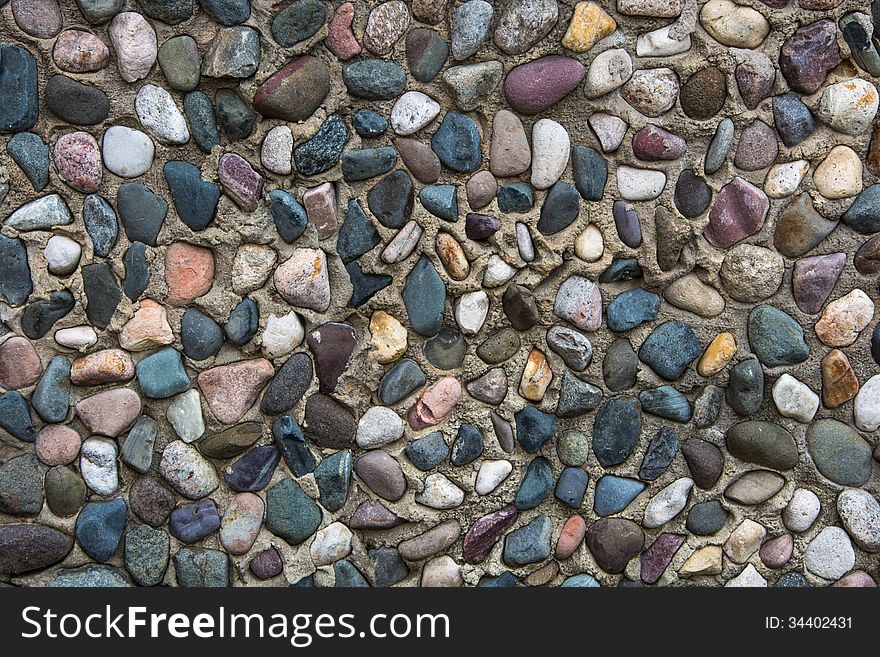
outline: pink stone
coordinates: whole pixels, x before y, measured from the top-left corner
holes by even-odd
[[[76,413],[86,428],[92,433],[113,438],[117,437],[121,434],[135,421],[142,411],[142,402],[137,392],[128,388],[117,388],[102,392],[82,400],[76,404]]]
[[[819,312],[833,290],[842,272],[846,262],[846,253],[834,253],[833,254],[821,255],[801,259],[795,262],[792,277],[792,284],[793,296],[798,307],[803,312],[809,314],[815,314]]]
[[[857,570],[847,574],[832,585],[832,587],[843,588],[854,588],[858,587],[871,588],[876,588],[877,585],[871,576],[863,570]]]
[[[426,389],[422,395],[410,409],[408,415],[408,422],[412,428],[418,430],[439,424],[447,418],[461,397],[462,389],[458,380],[452,377],[444,377]]]
[[[62,32],[57,38],[53,51],[53,57],[58,68],[66,72],[79,73],[93,72],[105,68],[109,63],[110,56],[108,47],[100,38],[88,32],[73,29]]]
[[[74,462],[79,454],[81,443],[81,438],[77,432],[68,426],[60,425],[47,425],[37,435],[35,443],[36,456],[44,463],[50,466],[65,465]]]
[[[763,224],[769,209],[769,199],[761,190],[740,177],[736,177],[719,191],[710,211],[709,222],[704,231],[704,237],[714,246],[725,249],[758,232]]]
[[[759,554],[761,560],[767,567],[776,569],[781,568],[790,560],[793,548],[793,538],[791,534],[784,534],[767,541],[760,547]]]
[[[601,293],[597,285],[591,281],[581,276],[571,276],[559,286],[554,307],[554,313],[561,319],[567,320],[579,328],[588,331],[596,331],[602,324],[602,304]]]
[[[0,345],[0,386],[6,390],[16,390],[30,386],[38,382],[43,370],[40,359],[32,343],[24,337],[13,336]]]
[[[264,511],[264,502],[258,495],[248,492],[236,494],[229,504],[222,518],[219,534],[220,541],[227,553],[238,556],[247,553],[254,544],[262,524]]]
[[[135,372],[134,364],[130,355],[121,349],[105,349],[77,359],[72,363],[70,378],[72,384],[89,386],[110,383],[126,382],[134,378]]]
[[[581,516],[576,515],[568,519],[564,525],[561,533],[557,542],[555,554],[556,559],[563,560],[570,558],[582,543],[586,533],[586,524],[584,520]]]
[[[54,161],[59,177],[74,189],[85,194],[94,192],[99,188],[102,181],[103,170],[100,150],[96,141],[90,134],[79,131],[66,134],[59,138],[55,145],[53,153]]]
[[[184,242],[175,242],[167,248],[165,256],[165,279],[168,290],[166,298],[167,303],[174,306],[183,305],[205,294],[211,289],[215,271],[213,250]]]
[[[378,55],[386,55],[391,52],[395,44],[405,32],[410,22],[409,10],[405,2],[401,0],[391,0],[378,5],[370,12],[365,30],[364,41],[367,48],[372,52]]]
[[[141,351],[164,345],[171,344],[174,340],[173,332],[167,320],[167,312],[165,308],[152,299],[144,299],[132,318],[123,326],[119,334],[119,343],[122,348],[131,351]]]
[[[362,49],[351,28],[355,12],[354,6],[350,1],[339,6],[329,26],[329,31],[326,41],[327,46],[339,59],[344,61],[350,59],[360,53]]]
[[[650,585],[658,581],[687,537],[686,535],[681,534],[663,533],[641,555],[640,577],[643,582]]]
[[[218,176],[223,186],[224,190],[241,209],[252,213],[256,208],[262,192],[263,184],[263,179],[246,160],[234,153],[227,153],[220,157],[218,168]]]
[[[57,0],[12,0],[11,6],[14,19],[21,30],[33,37],[44,39],[52,38],[59,33],[62,28],[62,17],[60,8]]]
[[[148,21],[137,12],[123,12],[114,16],[109,29],[109,33],[117,58],[118,69],[122,78],[127,82],[134,82],[147,76],[156,60],[158,52],[156,33]]]
[[[336,197],[333,183],[328,182],[307,190],[303,196],[303,205],[306,211],[309,222],[317,229],[319,239],[323,240],[334,235],[338,229]]]
[[[648,161],[673,160],[683,156],[688,147],[684,139],[665,130],[653,124],[649,124],[635,133],[632,142],[633,154],[639,159]]]
[[[274,374],[274,369],[270,361],[261,358],[236,362],[207,370],[199,374],[198,383],[205,400],[216,418],[223,424],[232,424],[241,419],[254,403],[262,390]]]
[[[535,115],[551,107],[572,91],[579,85],[585,74],[585,66],[576,59],[557,55],[550,55],[518,66],[509,73],[503,85],[504,93],[508,103],[513,110],[526,115]]]

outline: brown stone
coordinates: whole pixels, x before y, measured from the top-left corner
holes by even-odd
[[[316,227],[319,239],[323,240],[334,235],[338,229],[337,208],[335,191],[332,183],[328,182],[307,190],[303,196],[303,205],[306,211],[309,223]]]
[[[9,390],[16,390],[33,385],[38,381],[43,371],[40,359],[32,343],[24,337],[13,336],[0,345],[0,387]]]
[[[412,5],[412,10],[414,15],[417,20],[430,25],[434,25],[442,21],[445,16],[449,0],[413,0]]]
[[[73,384],[90,386],[129,381],[134,378],[135,372],[134,364],[130,355],[121,349],[105,349],[77,359],[72,363],[70,378]]]
[[[437,235],[435,247],[438,257],[451,278],[457,281],[464,280],[469,275],[470,269],[469,262],[463,249],[459,242],[449,233],[439,232]]]
[[[553,377],[553,371],[543,352],[534,347],[530,353],[523,371],[519,391],[524,398],[533,401],[541,401]]]
[[[828,408],[835,408],[855,397],[859,388],[859,381],[846,355],[840,349],[833,349],[822,359],[822,376],[823,388],[822,392],[823,404]]]
[[[439,158],[429,146],[415,139],[409,138],[395,138],[393,143],[404,164],[415,179],[424,184],[432,184],[438,181],[441,171],[441,164]]]
[[[167,248],[165,256],[165,281],[168,288],[166,303],[175,306],[183,305],[207,293],[212,287],[214,275],[214,256],[211,249],[184,242],[175,242]]]
[[[198,379],[199,387],[209,407],[217,419],[224,424],[233,424],[243,417],[253,405],[262,390],[274,374],[274,369],[270,361],[261,358],[236,362],[207,370],[199,374]]]
[[[252,107],[266,118],[278,118],[292,122],[305,121],[318,109],[330,90],[330,78],[328,66],[319,59],[308,55],[304,55],[292,61],[264,82],[255,94]]]
[[[727,97],[727,84],[725,74],[716,67],[709,67],[696,72],[685,82],[680,91],[679,98],[682,109],[687,116],[696,120],[706,120],[716,115],[722,108]]]
[[[865,161],[866,168],[875,175],[880,175],[880,120],[874,124],[870,142]]]
[[[591,525],[586,534],[586,542],[589,549],[599,566],[608,573],[616,574],[623,572],[628,562],[642,551],[645,540],[643,530],[633,521],[621,518],[602,518]]]
[[[524,581],[526,585],[532,587],[548,585],[559,573],[559,565],[554,561],[550,561],[542,567],[526,576]]]

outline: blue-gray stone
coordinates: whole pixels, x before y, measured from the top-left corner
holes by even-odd
[[[86,230],[93,244],[94,255],[101,257],[107,257],[117,242],[118,234],[118,224],[116,214],[109,202],[103,197],[97,194],[91,194],[85,198],[83,206],[83,219]]]
[[[343,71],[343,82],[351,95],[371,101],[382,100],[391,100],[402,94],[406,84],[406,76],[404,70],[394,63],[377,59],[364,59],[346,66]]]
[[[733,139],[735,128],[733,121],[728,116],[720,122],[712,139],[707,150],[704,162],[704,170],[707,175],[711,175],[719,170],[727,158]]]
[[[712,500],[693,505],[688,512],[686,522],[686,529],[697,536],[710,536],[715,534],[720,531],[730,515],[722,506],[719,500]]]
[[[63,422],[67,415],[69,405],[71,364],[65,356],[56,355],[49,362],[31,396],[31,403],[34,409],[43,420],[48,423],[56,423]]]
[[[201,588],[210,587],[228,587],[230,583],[229,578],[229,561],[226,553],[218,550],[186,547],[181,549],[174,555],[174,559],[177,581],[180,586]]]
[[[457,221],[459,215],[457,191],[455,185],[447,184],[440,185],[430,185],[423,187],[419,194],[419,199],[423,207],[432,214],[446,221],[453,222]]]
[[[190,163],[181,161],[171,161],[164,166],[164,176],[180,219],[193,231],[201,231],[208,227],[213,220],[221,193],[219,185],[213,182],[204,180],[198,168]]]
[[[602,273],[599,278],[599,283],[611,283],[629,280],[642,277],[643,271],[637,260],[633,258],[614,258],[612,262]]]
[[[261,411],[269,415],[277,415],[287,411],[295,406],[301,400],[313,380],[314,368],[311,357],[307,353],[301,352],[293,355],[285,361],[268,385],[261,401]]]
[[[161,582],[167,569],[169,558],[170,539],[165,531],[142,524],[132,529],[125,534],[124,552],[124,561],[126,569],[135,581],[142,586],[155,586]]]
[[[515,496],[514,505],[520,511],[536,508],[549,497],[553,489],[554,477],[550,463],[545,457],[537,456],[529,464],[525,474]]]
[[[665,385],[655,388],[644,390],[639,394],[639,399],[643,411],[663,418],[681,422],[686,422],[690,420],[692,415],[692,409],[689,401],[686,396],[671,386]]]
[[[349,202],[346,217],[339,231],[337,243],[337,252],[345,265],[368,252],[380,243],[381,239],[377,231],[363,210],[358,200],[352,198]]]
[[[271,24],[271,30],[274,41],[283,47],[291,47],[302,41],[310,38],[320,30],[326,20],[327,12],[326,4],[320,0],[296,0],[275,15]]]
[[[622,200],[616,200],[612,207],[612,214],[614,219],[616,231],[620,240],[628,247],[635,249],[641,245],[642,239],[641,225],[635,207],[629,203]]]
[[[374,138],[383,134],[387,129],[389,125],[388,121],[381,115],[375,111],[370,109],[365,108],[355,112],[351,119],[353,128],[359,136],[367,138]]]
[[[422,345],[422,351],[427,361],[437,369],[447,371],[460,367],[466,355],[468,346],[461,332],[454,328],[444,326],[438,334],[424,341]]]
[[[792,148],[811,136],[816,130],[816,122],[811,112],[803,102],[797,93],[790,91],[785,94],[774,96],[772,100],[772,105],[775,127],[786,147]]]
[[[76,0],[76,4],[87,21],[93,24],[100,24],[108,21],[121,11],[122,11],[125,5],[125,0]]]
[[[575,146],[571,153],[572,173],[576,188],[585,201],[600,201],[603,197],[608,175],[607,161],[593,148],[581,146]]]
[[[651,367],[658,375],[667,380],[675,380],[681,377],[688,365],[702,354],[700,342],[689,325],[676,321],[668,321],[654,330],[642,344],[639,350],[639,359]]]
[[[191,544],[203,539],[220,529],[221,521],[217,507],[214,501],[210,499],[205,499],[200,501],[182,505],[171,512],[169,519],[169,530],[172,536],[184,543]]]
[[[803,575],[797,572],[790,572],[781,576],[774,585],[774,587],[785,588],[809,588],[810,584],[806,580]]]
[[[55,75],[46,84],[43,96],[47,107],[54,114],[67,123],[79,126],[90,126],[97,125],[106,120],[110,110],[110,100],[102,90],[64,75]]]
[[[578,217],[581,197],[575,187],[566,183],[558,181],[550,189],[545,197],[537,226],[538,231],[545,235],[550,235],[558,233],[570,226]]]
[[[527,452],[534,453],[540,450],[556,433],[556,419],[552,414],[546,413],[531,405],[528,405],[515,413],[516,436],[519,443]]]
[[[170,346],[161,349],[138,362],[136,366],[136,375],[143,395],[152,399],[164,399],[186,391],[190,388],[190,381],[183,366],[183,362],[180,352]]]
[[[193,4],[192,0],[138,0],[138,3],[146,16],[159,20],[169,25],[176,25],[192,17],[193,13]]]
[[[478,588],[513,588],[516,586],[517,580],[513,573],[509,571],[506,571],[497,577],[483,576],[477,585]]]
[[[566,578],[560,586],[566,588],[580,587],[587,588],[596,588],[601,586],[597,580],[592,575],[585,573],[579,574]]]
[[[293,588],[315,588],[316,586],[314,577],[314,573],[298,579],[295,583],[290,585]]]
[[[570,370],[566,369],[560,389],[555,414],[562,418],[568,418],[580,416],[596,408],[602,400],[602,390],[580,379]]]
[[[252,339],[258,329],[259,324],[259,313],[258,308],[255,302],[248,297],[239,302],[230,314],[228,321],[223,328],[226,339],[236,346],[242,346]]]
[[[580,468],[574,467],[565,467],[560,475],[555,490],[555,497],[564,504],[575,509],[579,508],[582,505],[589,481],[589,477],[588,473]]]
[[[383,375],[378,387],[378,397],[382,404],[388,406],[393,406],[423,386],[427,380],[425,374],[416,362],[409,358],[403,358]]]
[[[109,325],[122,296],[122,292],[109,264],[105,262],[87,264],[81,268],[83,283],[83,288],[87,301],[86,314],[91,324],[99,328],[105,328]]]
[[[384,174],[392,170],[397,163],[398,153],[393,147],[384,147],[344,151],[342,158],[342,169],[343,179],[347,182],[353,182],[364,180]]]
[[[7,143],[6,148],[11,158],[23,171],[36,191],[40,191],[45,188],[49,180],[49,148],[37,134],[26,132],[20,132],[13,136]]]
[[[857,232],[865,234],[872,234],[880,231],[880,184],[874,184],[861,191],[841,217],[844,223]]]
[[[371,212],[384,227],[395,229],[401,229],[409,220],[413,211],[414,201],[414,191],[412,181],[408,173],[402,170],[397,170],[384,177],[369,191],[367,196],[368,206]]]
[[[40,462],[32,452],[11,458],[0,466],[0,513],[22,517],[36,517],[40,512],[44,504],[44,494],[43,475],[40,468]]]
[[[594,512],[601,517],[605,517],[618,513],[623,510],[645,489],[646,485],[638,480],[614,475],[604,475],[597,481],[594,496]]]
[[[212,318],[195,308],[188,308],[181,319],[180,336],[184,353],[193,360],[202,360],[218,354],[223,342],[223,332],[219,324]]]
[[[806,361],[809,355],[809,348],[804,339],[803,328],[790,316],[781,310],[770,305],[760,305],[751,311],[748,318],[747,329],[748,340],[752,351],[764,366],[775,367],[782,365],[792,365]]]
[[[23,48],[8,44],[0,44],[0,133],[15,133],[28,130],[35,125],[39,112],[39,101],[37,65],[33,56]]]
[[[146,258],[147,246],[141,242],[134,242],[128,247],[123,257],[123,262],[125,269],[125,277],[123,283],[123,290],[126,296],[133,302],[138,301],[149,285],[151,274]]]
[[[241,492],[256,492],[266,487],[270,481],[275,470],[281,459],[281,455],[278,449],[273,445],[262,445],[248,451],[231,465],[224,474],[224,480],[233,490]]]
[[[198,90],[188,93],[184,98],[184,108],[189,124],[192,137],[200,149],[209,154],[212,148],[220,144],[221,140],[213,105],[208,97],[204,92]]]
[[[409,574],[409,568],[396,548],[390,547],[386,547],[368,551],[372,562],[374,574],[373,576],[374,586],[379,587],[387,587],[392,586],[406,578]]]
[[[660,296],[640,288],[633,288],[618,295],[608,306],[606,310],[606,319],[608,327],[612,332],[627,332],[645,322],[656,320],[659,313],[660,305]]]
[[[525,213],[530,211],[534,206],[534,192],[532,187],[527,183],[509,183],[501,187],[496,194],[497,204],[499,209],[502,213],[509,214]]]
[[[309,448],[301,428],[294,418],[288,415],[277,417],[272,426],[272,434],[276,445],[288,468],[296,477],[300,477],[314,470],[317,464],[315,457]]]
[[[553,530],[553,522],[544,514],[538,516],[526,525],[511,532],[505,537],[503,552],[503,561],[510,566],[521,566],[542,561],[551,555],[551,541]]]
[[[680,443],[675,433],[669,427],[662,427],[655,435],[649,444],[639,471],[639,478],[646,481],[653,481],[663,474],[671,463],[679,449]]]
[[[231,143],[246,139],[253,133],[257,118],[256,114],[236,92],[230,89],[219,89],[215,97],[217,121]]]
[[[319,492],[319,501],[323,507],[329,511],[334,512],[342,508],[348,499],[353,461],[351,450],[340,450],[325,458],[314,470],[314,476]]]
[[[224,26],[230,26],[244,22],[250,17],[251,12],[250,0],[198,0],[201,7],[212,19]]]
[[[70,290],[64,289],[51,292],[47,299],[31,302],[26,306],[21,318],[22,331],[29,339],[36,340],[43,337],[52,327],[56,322],[65,316],[73,309],[75,302]]]
[[[638,442],[641,429],[641,414],[639,402],[635,398],[627,396],[621,396],[607,400],[601,407],[596,415],[593,426],[593,438],[592,447],[598,461],[603,467],[607,467],[621,464],[632,454]]]
[[[809,452],[817,468],[822,475],[841,486],[862,486],[871,478],[872,468],[872,448],[856,430],[847,424],[830,418],[822,418],[811,424],[806,433],[806,441]]]
[[[110,559],[119,545],[128,519],[128,508],[126,503],[121,497],[113,500],[104,502],[90,502],[83,507],[76,521],[75,533],[77,541],[84,552],[97,562],[102,563]]]
[[[481,456],[484,450],[484,442],[482,434],[479,429],[472,425],[464,422],[459,428],[457,435],[452,447],[450,462],[456,466],[461,466],[469,464]]]
[[[141,415],[129,431],[121,449],[120,458],[128,466],[141,473],[148,472],[152,464],[156,440],[159,432],[158,422],[147,415]]]
[[[48,582],[47,587],[56,588],[88,588],[92,589],[105,588],[117,588],[130,587],[131,585],[116,567],[99,564],[88,564],[77,568],[59,570],[55,576]]]
[[[269,530],[292,545],[297,545],[305,541],[316,532],[321,523],[322,515],[320,509],[315,502],[304,493],[297,483],[290,479],[286,478],[278,482],[268,490],[266,497],[267,520],[266,525]]]
[[[764,374],[760,363],[753,357],[738,364],[731,369],[726,394],[727,403],[738,415],[751,416],[758,412],[763,402],[764,394]]]
[[[18,238],[11,238],[0,234],[0,299],[13,306],[24,304],[33,290],[33,285],[29,267],[26,244]]]
[[[423,254],[407,275],[402,292],[402,296],[412,328],[421,335],[430,337],[437,334],[441,328],[445,307],[446,287],[431,261]]]
[[[287,243],[291,243],[301,236],[308,224],[307,213],[301,204],[290,194],[281,190],[273,190],[268,196],[270,202],[269,210],[280,237]]]
[[[338,588],[362,588],[369,587],[369,585],[364,577],[350,561],[344,559],[335,562],[333,566],[335,578],[335,582],[334,586]]]
[[[294,161],[298,172],[305,176],[313,176],[324,172],[335,166],[339,160],[343,149],[351,134],[344,122],[337,114],[333,114],[324,122],[312,138],[296,147],[294,151]]]
[[[482,159],[480,135],[478,128],[473,119],[466,115],[450,111],[445,116],[441,124],[432,137],[431,146],[443,165],[452,170],[461,173],[470,173],[479,169]]]
[[[145,186],[138,183],[126,183],[120,186],[117,195],[117,206],[121,222],[126,235],[131,242],[139,241],[151,246],[157,246],[157,239],[165,220],[168,210],[168,204],[162,197],[157,195]]]
[[[449,448],[444,439],[442,432],[436,431],[417,439],[412,442],[405,448],[404,453],[413,464],[422,471],[429,471],[435,468],[447,458],[450,452]]]
[[[352,295],[346,307],[357,308],[365,303],[380,291],[389,286],[393,280],[391,275],[385,274],[375,274],[365,273],[357,261],[344,265],[349,276],[352,287]]]

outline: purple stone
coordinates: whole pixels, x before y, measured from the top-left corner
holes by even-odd
[[[465,535],[463,541],[462,556],[465,562],[473,564],[480,563],[486,558],[493,547],[507,530],[513,525],[518,516],[518,510],[511,505],[498,511],[485,515],[472,524]]]
[[[251,571],[257,578],[265,580],[278,575],[283,571],[283,562],[280,554],[275,547],[270,547],[257,554],[251,561],[249,566]]]
[[[497,218],[481,214],[473,213],[466,214],[465,229],[466,236],[470,239],[476,241],[482,241],[487,239],[495,233],[501,228],[501,221]]]
[[[320,391],[324,393],[334,393],[340,376],[345,371],[357,340],[357,334],[351,325],[343,323],[327,323],[309,333],[306,341],[315,358],[315,367],[320,386]]]
[[[579,85],[585,74],[585,66],[573,58],[555,55],[551,55],[520,65],[510,71],[504,83],[504,93],[510,107],[517,112],[527,115],[537,114],[551,107],[572,91]]]
[[[218,165],[218,177],[227,195],[243,210],[253,212],[257,207],[263,189],[263,177],[255,171],[247,161],[235,153],[227,153],[220,157]]]
[[[196,542],[206,537],[219,529],[221,521],[216,505],[212,499],[205,499],[181,506],[171,512],[169,520],[169,528],[172,535],[181,541],[188,544]]]
[[[819,313],[832,291],[843,270],[846,260],[846,253],[834,253],[826,255],[821,255],[800,259],[795,263],[792,278],[793,296],[798,307],[803,312],[809,314],[815,314]]]
[[[792,90],[808,95],[815,93],[823,84],[829,72],[842,62],[837,41],[837,31],[835,23],[829,20],[823,19],[800,28],[783,43],[779,57],[779,67]]]
[[[351,529],[388,529],[404,523],[405,521],[388,509],[380,502],[373,502],[365,501],[356,509],[348,524]]]
[[[635,133],[632,142],[633,154],[639,159],[648,161],[673,160],[682,156],[688,148],[684,139],[665,130],[653,124],[649,124]]]
[[[642,235],[640,223],[638,215],[634,207],[623,201],[619,200],[614,202],[612,211],[618,235],[623,243],[631,248],[636,248],[642,243]]]
[[[678,534],[664,533],[659,536],[652,545],[647,548],[641,555],[641,580],[646,584],[653,584],[657,582],[672,560],[675,554],[687,538],[685,534]]]
[[[757,232],[763,224],[770,206],[769,200],[763,191],[741,178],[737,177],[719,191],[710,211],[709,222],[704,231],[705,238],[714,246],[725,249]]]
[[[253,492],[263,489],[268,485],[281,457],[279,450],[274,445],[265,445],[251,449],[231,465],[231,471],[224,474],[224,479],[229,486],[238,492]]]

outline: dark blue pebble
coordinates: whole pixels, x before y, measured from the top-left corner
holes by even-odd
[[[49,181],[49,148],[37,134],[26,132],[20,132],[12,137],[7,143],[6,148],[11,158],[23,171],[31,183],[35,191],[39,191],[45,188]]]
[[[640,360],[650,366],[658,375],[667,380],[673,381],[681,377],[688,365],[702,354],[700,342],[689,325],[676,321],[669,321],[656,328],[641,345],[638,354]]]
[[[206,153],[210,153],[212,148],[221,143],[220,135],[212,103],[204,92],[197,90],[186,94],[184,101],[184,109],[189,123],[192,136],[199,148]]]
[[[512,588],[516,586],[517,580],[513,573],[509,571],[505,571],[501,575],[494,577],[484,575],[480,580],[476,587],[483,588]]]
[[[125,276],[123,284],[123,290],[126,296],[133,302],[137,302],[149,285],[151,274],[146,258],[147,246],[141,242],[134,242],[128,247],[123,257],[123,262],[125,269]]]
[[[251,8],[249,0],[198,0],[203,10],[214,20],[224,26],[230,26],[244,22],[251,16]]]
[[[31,396],[31,403],[34,409],[43,420],[48,423],[56,423],[61,422],[66,418],[69,406],[70,388],[69,378],[71,369],[71,364],[65,356],[57,355],[52,358],[44,371]]]
[[[388,129],[389,123],[383,116],[373,110],[364,108],[355,112],[351,119],[353,128],[360,137],[372,138],[380,136]]]
[[[43,337],[52,327],[56,322],[64,317],[73,309],[75,302],[70,290],[64,289],[51,292],[47,299],[31,302],[26,306],[21,318],[22,331],[29,339],[36,340]]]
[[[431,261],[423,254],[407,275],[401,295],[405,304],[412,328],[421,335],[430,337],[437,334],[440,330],[445,309],[446,287]]]
[[[570,507],[577,509],[582,505],[589,481],[589,474],[580,468],[574,467],[565,467],[560,475],[555,490],[555,495],[558,500]]]
[[[607,467],[621,464],[632,454],[638,442],[641,428],[641,415],[639,402],[634,398],[625,396],[608,399],[600,408],[595,417],[593,428],[593,450],[599,462],[603,467]]]
[[[191,229],[195,231],[201,231],[208,227],[214,218],[221,193],[220,187],[214,182],[203,180],[199,169],[190,163],[181,161],[171,161],[164,166],[164,176],[180,219]]]
[[[314,470],[317,464],[315,457],[308,446],[301,428],[294,418],[288,415],[284,415],[276,418],[272,426],[272,434],[276,445],[288,468],[296,477],[300,477]]]
[[[466,115],[457,112],[449,111],[445,116],[441,124],[432,137],[431,143],[432,149],[438,157],[443,165],[452,170],[461,173],[470,173],[479,169],[482,159],[480,135],[476,124],[473,119]]]
[[[296,147],[294,151],[294,159],[297,171],[302,175],[309,176],[320,174],[330,169],[337,164],[343,149],[351,135],[346,125],[338,115],[333,114],[324,122],[312,138]]]
[[[531,186],[526,183],[509,183],[501,187],[496,194],[497,203],[499,210],[503,213],[508,214],[525,213],[530,211],[534,206],[534,192]]]
[[[572,172],[576,189],[585,201],[602,201],[607,180],[608,170],[606,160],[593,148],[581,146],[576,146],[572,151]]]
[[[545,235],[555,234],[569,227],[578,217],[581,197],[574,186],[558,181],[549,190],[542,205],[540,216],[537,226],[539,232]]]
[[[484,450],[484,442],[482,434],[476,427],[467,423],[460,425],[455,441],[453,443],[450,460],[453,465],[458,466],[466,465],[472,462],[481,456]]]
[[[627,507],[645,488],[645,484],[637,480],[613,475],[604,475],[597,481],[594,496],[594,512],[601,517],[604,517],[618,513]]]
[[[654,436],[647,449],[638,475],[640,479],[647,481],[653,481],[663,474],[671,463],[679,449],[680,443],[674,431],[667,427],[662,427]]]
[[[342,169],[343,179],[347,182],[354,182],[371,178],[384,174],[392,170],[396,164],[398,156],[397,152],[393,147],[385,147],[344,151],[342,158]]]
[[[517,491],[514,501],[515,507],[521,511],[535,508],[548,498],[553,489],[554,478],[550,462],[542,456],[537,456],[530,462],[522,481]]]
[[[150,246],[157,246],[157,239],[164,223],[168,208],[168,204],[162,197],[157,195],[145,186],[138,183],[126,183],[120,186],[117,195],[117,206],[124,231],[130,242],[140,241]]]
[[[332,512],[337,511],[344,506],[348,498],[350,485],[353,460],[351,450],[340,450],[325,458],[314,470],[314,476],[319,492],[319,501],[324,508]]]
[[[602,273],[599,278],[599,283],[611,283],[635,279],[642,277],[643,271],[637,260],[633,258],[615,258],[612,262]]]
[[[269,210],[279,235],[286,243],[291,243],[300,237],[308,224],[308,218],[305,210],[301,204],[290,194],[281,190],[273,190],[268,196],[270,201]]]
[[[28,130],[35,125],[39,112],[39,101],[37,65],[33,56],[23,48],[8,44],[0,44],[0,106],[0,133],[14,133]]]
[[[406,83],[406,76],[404,70],[392,62],[375,59],[364,59],[348,65],[343,69],[343,82],[351,95],[368,100],[391,100],[403,93]]]
[[[191,544],[209,536],[220,528],[221,520],[216,504],[212,499],[204,499],[199,501],[183,505],[173,510],[169,518],[169,530],[172,536],[184,543]]]
[[[392,276],[385,274],[377,274],[365,273],[357,261],[345,265],[352,287],[352,295],[346,307],[356,308],[362,305],[368,301],[379,292],[390,285],[392,281]]]
[[[423,386],[426,382],[426,375],[415,361],[409,358],[403,358],[383,375],[378,387],[378,397],[382,404],[388,406],[393,406]]]
[[[24,304],[33,290],[33,286],[29,266],[26,245],[18,238],[11,238],[0,234],[0,299],[11,305],[16,306]]]
[[[347,560],[343,559],[335,562],[333,566],[335,577],[335,588],[364,588],[369,586],[366,580],[356,567]]]
[[[143,395],[152,399],[165,399],[188,390],[191,384],[184,368],[180,352],[169,346],[155,352],[138,362],[136,366],[136,375]]]
[[[119,545],[128,519],[128,508],[126,502],[118,498],[110,501],[87,503],[80,512],[76,522],[75,532],[77,540],[84,552],[97,562],[102,563],[110,559]]]
[[[418,468],[423,471],[429,471],[435,468],[447,458],[450,452],[449,448],[444,439],[442,432],[437,431],[415,440],[408,445],[404,451],[409,460]]]
[[[0,427],[17,439],[27,442],[34,442],[36,438],[36,433],[31,416],[31,410],[28,401],[16,390],[0,394]]]
[[[262,445],[248,451],[231,465],[230,471],[224,473],[224,480],[234,490],[241,492],[256,492],[266,487],[269,483],[275,470],[281,459],[281,455],[278,449],[272,445]]]
[[[255,302],[248,297],[239,302],[230,314],[228,321],[223,328],[226,339],[236,346],[240,346],[245,344],[252,339],[258,329],[259,316],[259,312]]]
[[[345,265],[370,251],[381,242],[380,236],[356,199],[351,199],[349,202],[346,217],[339,231],[337,243],[337,252]]]
[[[541,411],[530,404],[515,413],[516,436],[519,443],[527,452],[534,453],[540,450],[556,433],[556,420],[554,415]]]
[[[645,322],[656,320],[659,313],[660,305],[660,296],[639,287],[626,291],[617,296],[608,306],[606,312],[606,319],[608,327],[612,332],[627,332]]]
[[[223,342],[223,332],[220,326],[214,319],[195,308],[188,308],[181,319],[180,336],[184,353],[193,360],[202,360],[218,354]]]
[[[692,415],[692,408],[686,396],[671,386],[665,385],[656,388],[644,390],[638,395],[643,411],[663,418],[681,422],[686,422],[690,420]]]
[[[457,221],[459,212],[458,207],[458,199],[455,185],[447,184],[441,185],[431,185],[423,187],[419,194],[419,199],[423,207],[432,214],[446,221],[453,222]]]
[[[83,206],[83,218],[86,230],[92,241],[95,255],[101,257],[107,257],[117,242],[118,234],[118,224],[116,214],[109,202],[103,197],[97,194],[92,194],[86,197]]]
[[[91,324],[99,328],[105,328],[109,325],[122,297],[122,292],[109,264],[105,262],[87,264],[81,269],[83,288],[87,301],[86,314]]]
[[[215,98],[217,120],[221,129],[231,143],[247,139],[253,132],[257,118],[256,114],[235,91],[228,89],[218,89]]]
[[[368,206],[371,212],[381,224],[387,228],[398,229],[403,227],[409,220],[412,214],[414,203],[414,191],[412,181],[408,173],[400,169],[382,178],[368,193],[367,198]]]

